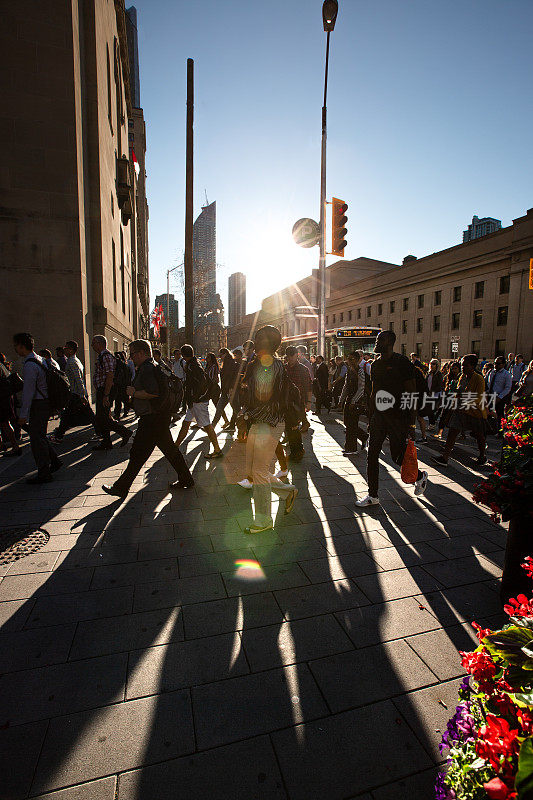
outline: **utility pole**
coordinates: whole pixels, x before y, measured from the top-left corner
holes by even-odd
[[[194,346],[193,339],[193,250],[193,133],[194,111],[194,61],[190,57],[187,61],[187,104],[186,141],[186,197],[185,230],[184,274],[185,292],[185,341]]]

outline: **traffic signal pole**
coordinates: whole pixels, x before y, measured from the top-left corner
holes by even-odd
[[[326,202],[326,151],[327,129],[327,106],[326,108],[329,56],[330,31],[327,32],[324,90],[324,97],[322,111],[321,165],[320,192],[320,229],[319,252],[318,287],[318,320],[317,343],[317,353],[326,357],[326,327],[325,323],[326,309],[326,222],[325,218]]]
[[[193,220],[193,129],[194,107],[194,60],[189,58],[187,62],[187,112],[186,135],[186,197],[185,230],[184,275],[185,303],[185,342],[194,346],[193,335]]]

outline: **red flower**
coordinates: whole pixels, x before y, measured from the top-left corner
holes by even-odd
[[[509,724],[506,720],[491,714],[487,714],[486,723],[479,731],[479,737],[476,743],[476,754],[488,761],[497,772],[513,772],[513,768],[509,761],[518,755],[519,745],[517,737],[518,729],[511,729]]]
[[[492,633],[491,629],[485,629],[481,627],[476,621],[471,623],[473,628],[476,630],[476,636],[480,642],[487,636]]]
[[[490,690],[490,685],[496,672],[496,665],[485,650],[478,652],[474,652],[468,653],[461,651],[460,652],[462,666],[470,673],[483,690]]]
[[[504,610],[509,616],[528,617],[533,616],[533,599],[529,600],[524,594],[519,594],[516,599],[514,598],[509,598],[509,603],[504,606]]]
[[[484,784],[483,787],[487,793],[488,797],[492,800],[509,800],[517,796],[515,791],[510,789],[500,778],[496,777]]]
[[[529,578],[533,578],[533,558],[530,556],[526,556],[528,557],[525,557],[524,563],[521,564],[522,568],[526,571],[527,575]]]
[[[533,712],[526,708],[516,707],[515,709],[516,715],[521,725],[523,733],[527,736],[531,736],[533,733]]]

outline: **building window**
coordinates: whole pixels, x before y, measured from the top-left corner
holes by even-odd
[[[344,314],[342,311],[340,314],[340,322],[341,324],[344,320]]]
[[[437,342],[433,342],[431,348],[431,352],[432,358],[437,358],[439,353],[439,343]]]
[[[401,346],[401,354],[404,356],[406,356],[406,345],[404,342]]]
[[[452,314],[452,326],[451,326],[453,330],[457,330],[459,328],[460,322],[460,313],[457,312]]]
[[[408,298],[404,298],[403,301],[403,310],[406,311],[408,310],[409,306],[409,300]]]
[[[504,307],[499,307],[498,310],[497,325],[506,325],[507,323],[508,311],[508,307],[506,306]]]
[[[127,291],[128,297],[128,320],[132,321],[131,320],[131,301],[130,286],[130,282],[128,281]],[[168,326],[168,321],[167,324]]]
[[[329,322],[329,317],[330,316],[326,315],[326,326]]]
[[[440,315],[435,315],[433,318],[433,330],[435,331],[439,331],[440,329]]]
[[[421,357],[422,353],[422,344],[420,343],[416,343],[415,348],[417,357]]]
[[[422,318],[418,318],[417,321],[417,332],[422,332],[423,330],[423,320]]]
[[[508,275],[500,277],[499,292],[501,294],[507,294],[509,293],[510,285],[510,277],[511,276]]]
[[[438,290],[434,292],[434,304],[437,306],[441,305],[441,297],[442,293],[441,290]]]
[[[495,345],[495,357],[501,356],[505,356],[506,346],[506,340],[499,339],[501,340],[496,340]]]
[[[476,328],[480,328],[482,325],[482,311],[480,310],[474,310],[473,315],[473,327]]]
[[[453,288],[453,302],[460,302],[461,300],[462,286],[458,286]]]
[[[336,321],[336,314],[333,314],[333,325],[335,325]]]
[[[381,302],[379,305],[378,303],[377,312],[378,316],[381,316],[383,311],[383,305]]]
[[[371,306],[367,306],[366,313],[367,318],[371,316]]]
[[[113,289],[113,296],[115,303],[117,300],[117,288],[116,265],[116,256],[115,243],[112,239],[112,267]]]
[[[407,333],[407,320],[402,320],[402,333],[405,334]]]
[[[120,263],[121,285],[121,289],[122,311],[124,315],[126,311],[125,294],[125,275],[124,252],[124,248],[123,233],[121,228],[120,235]]]
[[[107,104],[108,118],[111,129],[111,133],[113,133],[112,119],[111,96],[111,86],[110,63],[109,47],[106,43],[106,60],[107,82]]]
[[[424,295],[422,294],[423,295],[418,295],[418,308],[421,309],[424,307]]]
[[[472,340],[471,345],[471,352],[479,357],[480,353],[480,348],[481,344],[480,340]]]
[[[351,309],[348,313],[348,318],[350,322],[352,319],[352,311]]]
[[[394,313],[395,313],[395,301],[393,300],[389,302],[389,310],[391,314]]]
[[[111,212],[113,219],[114,217],[114,197],[112,191],[111,193]]]
[[[357,318],[360,319],[361,319],[361,308],[358,308],[357,313]]]
[[[484,281],[480,281],[475,283],[475,291],[474,295],[475,299],[479,299],[483,298],[484,294],[484,287],[485,283]]]
[[[389,324],[389,330],[393,332],[394,332],[394,322],[391,321]]]

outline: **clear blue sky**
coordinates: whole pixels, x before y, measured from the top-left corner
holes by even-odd
[[[332,33],[328,101],[328,192],[349,202],[348,259],[363,255],[397,263],[407,254],[421,256],[457,244],[473,215],[498,217],[505,226],[533,205],[532,179],[531,32],[533,25],[533,0],[340,0],[336,30]],[[325,41],[321,18],[322,0],[221,1],[137,0],[142,102],[146,119],[151,297],[166,289],[166,269],[181,260],[184,242],[186,58],[195,59],[195,218],[206,198],[217,201],[217,288],[225,303],[228,277],[235,270],[246,273],[248,284],[247,312],[258,309],[261,298],[307,275],[318,262],[318,248],[303,251],[292,242],[291,227],[298,218],[308,216],[318,219],[320,130]]]

